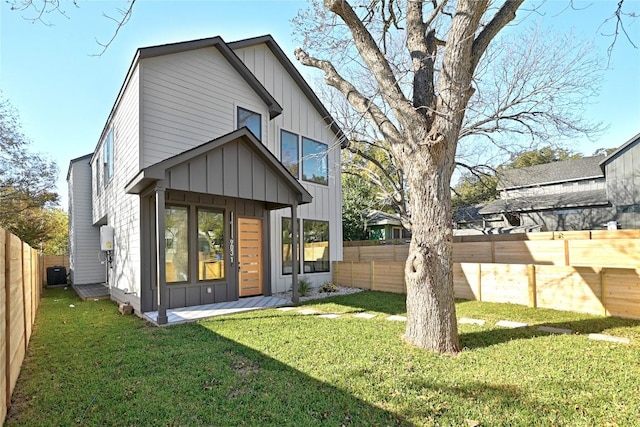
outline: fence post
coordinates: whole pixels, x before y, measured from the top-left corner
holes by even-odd
[[[350,287],[354,287],[353,278],[353,273],[354,263],[355,262],[351,261],[350,276]]]
[[[537,308],[537,300],[536,277],[535,264],[528,264],[527,267],[528,279],[529,301],[529,307]]]
[[[478,280],[477,278],[478,286],[478,299],[481,303],[482,299],[482,270],[481,265],[483,264],[478,263]]]
[[[375,290],[375,263],[376,262],[372,261],[370,263],[370,287],[372,291]]]
[[[564,248],[565,262],[565,266],[570,266],[569,247],[569,241],[570,240],[566,239],[564,241]]]
[[[5,408],[9,409],[11,401],[11,366],[10,362],[11,358],[11,343],[10,324],[11,302],[11,291],[10,287],[11,281],[11,270],[10,266],[11,262],[11,256],[10,233],[4,229],[5,237],[5,310],[5,363]]]
[[[491,240],[490,242],[491,254],[491,259],[492,263],[496,263],[495,248],[495,241]]]
[[[607,309],[605,291],[606,293],[605,267],[601,268],[599,274],[600,278],[601,296],[601,300],[603,308],[603,315],[606,316],[609,314]]]

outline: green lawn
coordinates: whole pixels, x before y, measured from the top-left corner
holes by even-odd
[[[387,314],[405,314],[404,296],[369,291],[305,304],[323,312],[345,313],[339,319],[326,319],[273,309],[217,318],[198,323],[156,328],[135,317],[118,315],[116,304],[106,301],[80,302],[71,290],[52,289],[45,292],[26,359],[14,395],[6,426],[65,426],[69,425],[176,426],[204,425],[221,426],[412,426],[635,426],[640,418],[640,322],[488,303],[458,302],[458,316],[488,320],[486,326],[460,325],[460,331],[464,352],[456,356],[435,355],[409,346],[401,339],[405,323],[384,320]],[[529,328],[513,330],[494,327],[496,321],[502,319],[574,329],[574,335],[552,335]],[[595,332],[631,338],[631,345],[592,341],[585,335]],[[363,311],[378,313],[372,320],[354,318],[353,314]]]

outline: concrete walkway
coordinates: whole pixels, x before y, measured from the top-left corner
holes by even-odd
[[[290,305],[291,301],[288,299],[270,296],[258,296],[243,298],[237,301],[233,301],[172,309],[167,309],[168,325],[175,324],[205,319],[212,317],[242,312]],[[158,311],[148,312],[143,314],[144,318],[157,325]]]

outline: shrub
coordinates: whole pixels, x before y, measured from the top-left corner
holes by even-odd
[[[306,296],[310,291],[312,287],[311,283],[307,278],[303,277],[299,277],[298,282],[298,287],[299,295],[302,296]]]
[[[331,282],[326,282],[319,288],[319,292],[323,293],[327,293],[338,292],[338,286]]]

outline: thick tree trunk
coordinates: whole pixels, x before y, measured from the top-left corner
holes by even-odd
[[[411,205],[412,236],[409,253],[405,268],[405,278],[407,289],[407,324],[405,338],[409,343],[435,352],[456,353],[461,350],[458,336],[453,287],[452,260],[452,237],[450,197],[450,181],[454,150],[448,149],[445,142],[429,149],[423,146],[410,160],[411,165],[407,170],[407,182],[411,192]]]

